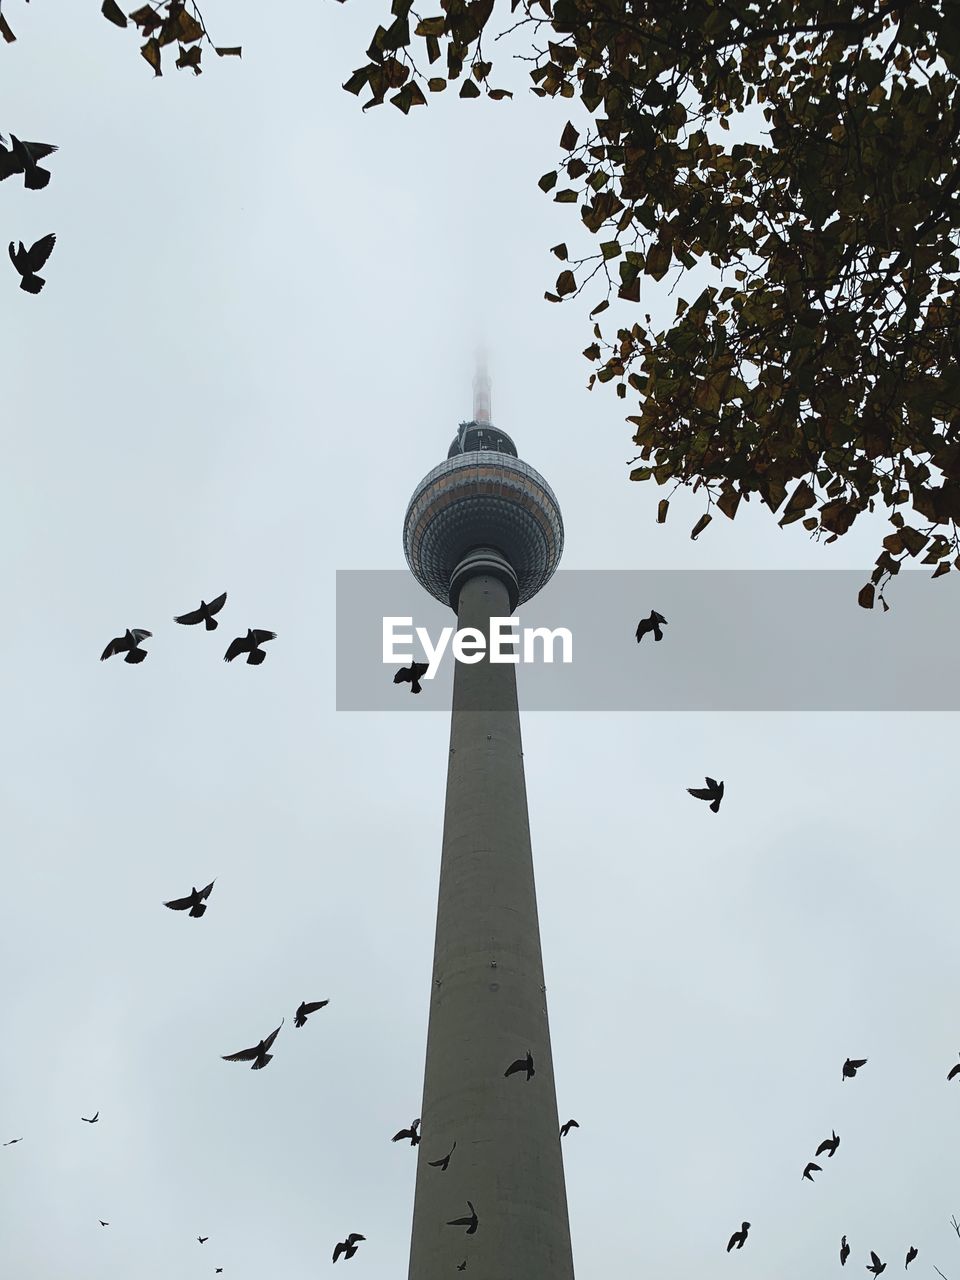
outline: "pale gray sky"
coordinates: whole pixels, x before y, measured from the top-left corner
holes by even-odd
[[[401,525],[408,496],[468,414],[474,340],[490,344],[494,417],[553,486],[565,514],[566,569],[871,568],[881,522],[820,548],[751,507],[690,542],[700,498],[675,496],[667,526],[653,523],[659,489],[627,482],[630,404],[587,384],[588,304],[547,305],[558,240],[578,241],[578,217],[537,190],[573,105],[531,98],[522,65],[500,72],[514,102],[437,100],[405,119],[388,106],[366,113],[342,89],[387,5],[204,3],[216,39],[244,45],[244,58],[154,80],[133,39],[85,6],[7,3],[18,43],[1,47],[3,132],[60,145],[45,192],[2,184],[0,241],[59,235],[39,298],[21,293],[8,266],[0,315],[5,360],[0,485],[3,692],[0,707],[0,836],[6,893],[0,948],[3,1029],[0,1099],[0,1149],[0,1273],[28,1280],[278,1276],[304,1280],[329,1266],[334,1243],[352,1230],[367,1235],[349,1275],[387,1280],[406,1274],[416,1154],[389,1137],[419,1113],[448,737],[447,717],[335,712],[335,570],[402,568]],[[525,754],[560,1113],[581,1123],[563,1143],[577,1275],[805,1279],[835,1266],[843,1232],[858,1275],[873,1248],[898,1272],[911,1242],[921,1250],[911,1270],[960,1276],[960,1246],[948,1221],[958,1211],[960,1082],[944,1079],[959,1050],[955,714],[528,714]],[[252,625],[279,632],[261,669],[220,662],[227,641]],[[104,644],[129,625],[154,631],[143,666],[97,662]],[[174,627],[171,617],[226,589],[230,596],[216,635]],[[286,1016],[273,1063],[261,1074],[219,1059],[270,1032]],[[165,911],[161,902],[218,878],[202,921]],[[719,816],[684,794],[708,772],[727,781]],[[813,1186],[799,1174],[833,1127],[842,1145]],[[296,1004],[328,996],[329,1007],[294,1031]],[[742,1253],[723,1252],[743,1217],[754,1225]],[[672,315],[665,285],[651,287],[646,309]],[[870,1058],[856,1081],[840,1083],[846,1055]],[[711,662],[711,618],[699,620],[703,663]],[[938,652],[956,644],[948,631],[928,638]]]

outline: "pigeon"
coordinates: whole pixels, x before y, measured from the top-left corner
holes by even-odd
[[[255,1047],[243,1050],[231,1055],[222,1055],[223,1060],[234,1062],[243,1061],[252,1061],[252,1070],[260,1070],[275,1056],[268,1052],[280,1030],[283,1024],[283,1019],[281,1023],[267,1038],[260,1041]]]
[[[822,1167],[811,1161],[806,1166],[802,1175],[803,1178],[813,1181],[812,1172],[822,1171]]]
[[[667,624],[667,620],[656,611],[652,610],[648,618],[642,619],[638,625],[636,632],[636,639],[638,644],[646,633],[653,632],[655,642],[661,641],[663,637],[661,626]]]
[[[43,189],[50,181],[50,172],[39,166],[36,162],[56,152],[58,148],[54,145],[21,141],[11,134],[9,150],[0,139],[0,181],[19,173],[23,173],[25,189]]]
[[[301,1002],[295,1014],[295,1027],[300,1028],[304,1026],[306,1022],[307,1016],[325,1007],[329,1002],[329,1000],[322,1000],[313,1002]]]
[[[845,1264],[850,1252],[850,1248],[847,1242],[847,1238],[844,1234],[841,1241],[840,1256],[840,1261],[842,1266]]]
[[[18,1138],[16,1139],[10,1140],[2,1144],[4,1147],[9,1145],[13,1145],[17,1143],[22,1142],[23,1138]]]
[[[92,1118],[82,1117],[80,1118],[85,1122],[93,1124],[98,1122],[99,1116],[99,1112],[98,1110]]]
[[[906,1255],[905,1268],[915,1259],[918,1254],[917,1248],[911,1245]]]
[[[960,1062],[952,1067],[947,1076],[947,1080],[949,1081],[960,1074]]]
[[[472,1202],[467,1199],[467,1203],[471,1211],[471,1216],[448,1221],[446,1225],[466,1226],[466,1234],[475,1234],[478,1226],[478,1218]]]
[[[746,1241],[748,1232],[751,1224],[745,1220],[741,1225],[741,1229],[730,1237],[727,1247],[727,1252],[731,1252],[735,1245],[737,1249],[741,1249]]]
[[[199,1236],[197,1238],[199,1243],[202,1245],[204,1243],[210,1238]]]
[[[462,1272],[466,1270],[467,1266],[467,1261],[465,1258],[462,1263],[458,1265],[457,1270]]]
[[[526,1071],[527,1082],[535,1073],[532,1054],[529,1050],[526,1057],[515,1061],[508,1067],[504,1073],[505,1078],[517,1072]]]
[[[418,1145],[420,1141],[420,1136],[417,1131],[420,1124],[420,1118],[413,1121],[408,1129],[403,1129],[393,1136],[392,1142],[396,1142],[409,1137],[412,1146]]]
[[[124,660],[127,663],[141,663],[147,655],[147,651],[139,647],[141,641],[151,636],[152,632],[142,629],[128,629],[122,637],[113,638],[101,655],[101,662],[115,655],[126,651],[126,656]]]
[[[562,1126],[560,1130],[560,1139],[564,1138],[572,1128],[578,1128],[580,1127],[578,1123],[575,1119],[571,1119]]]
[[[209,603],[202,600],[199,608],[191,612],[173,618],[176,623],[184,625],[196,625],[203,621],[207,631],[216,630],[219,624],[214,616],[221,610],[227,599],[227,593],[225,592]]]
[[[215,1270],[215,1274],[219,1274],[223,1272],[223,1268],[218,1266]]]
[[[357,1252],[357,1242],[365,1239],[365,1237],[357,1233],[351,1233],[345,1241],[337,1243],[333,1256],[334,1264],[342,1254],[349,1259]]]
[[[699,789],[687,788],[689,794],[698,799],[711,801],[710,808],[712,812],[717,813],[724,793],[724,782],[719,782],[708,776],[704,776],[707,784],[707,789]]]
[[[866,1268],[878,1276],[885,1268],[886,1264],[881,1262],[876,1253],[871,1250],[871,1254],[872,1264],[868,1264]]]
[[[842,1078],[855,1078],[858,1069],[865,1065],[868,1060],[864,1059],[858,1060],[847,1058],[844,1063],[842,1070]]]
[[[419,680],[425,675],[429,668],[429,664],[414,662],[410,666],[402,668],[397,671],[394,677],[394,684],[411,683],[411,694],[418,694],[423,690]]]
[[[447,1155],[435,1161],[429,1161],[427,1162],[430,1167],[435,1167],[440,1168],[442,1172],[447,1170],[453,1151],[456,1147],[456,1140]]]
[[[167,908],[178,911],[189,909],[190,916],[196,918],[202,917],[207,908],[204,900],[209,896],[214,885],[215,881],[200,890],[193,886],[190,896],[169,901],[164,903]]]
[[[839,1145],[840,1139],[833,1130],[831,1139],[826,1139],[820,1144],[815,1152],[815,1157],[825,1153],[829,1158],[834,1155]]]
[[[237,637],[232,641],[225,654],[224,661],[230,662],[243,653],[247,653],[247,665],[262,665],[266,655],[263,649],[259,647],[266,642],[276,638],[276,633],[264,630],[248,629],[247,637]]]
[[[103,1227],[107,1227],[111,1224],[103,1220],[98,1220],[100,1225]]]
[[[51,232],[34,243],[28,250],[20,240],[19,248],[15,250],[14,242],[10,242],[8,252],[14,267],[21,277],[20,288],[32,294],[39,294],[46,282],[38,273],[48,259],[55,245],[56,235]]]

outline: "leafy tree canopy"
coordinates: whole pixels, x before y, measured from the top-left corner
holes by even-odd
[[[583,353],[596,367],[588,384],[613,382],[620,398],[636,392],[634,480],[704,489],[708,508],[691,533],[696,538],[718,509],[730,519],[753,493],[786,525],[798,520],[816,538],[837,539],[880,502],[894,527],[858,600],[867,609],[908,555],[935,567],[933,577],[960,567],[960,309],[958,239],[960,224],[960,0],[510,0],[510,32],[525,31],[533,94],[579,100],[586,110],[578,128],[569,122],[560,137],[561,161],[538,185],[557,202],[576,206],[596,249],[576,258],[563,243],[552,250],[565,265],[545,298],[556,303],[598,286],[606,292],[591,312],[594,340]],[[441,14],[420,16],[410,0],[393,0],[390,19],[376,29],[362,65],[343,86],[353,94],[369,93],[363,109],[388,101],[405,113],[459,80],[461,98],[513,96],[492,84],[491,23],[497,0],[437,0]],[[596,317],[616,299],[637,305],[647,281],[678,280],[701,262],[715,268],[717,283],[678,303],[673,325],[654,333],[649,314],[605,340]],[[757,114],[756,141],[732,143],[730,117],[746,111]],[[667,497],[659,502],[658,521],[667,519]]]

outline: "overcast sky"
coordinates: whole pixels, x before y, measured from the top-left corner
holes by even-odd
[[[213,37],[244,54],[155,80],[126,33],[84,5],[4,3],[18,43],[0,47],[2,133],[59,144],[46,191],[0,188],[1,242],[58,234],[41,296],[22,294],[8,265],[0,305],[2,351],[0,825],[5,907],[0,935],[0,1141],[24,1140],[0,1150],[0,1274],[26,1280],[273,1276],[304,1280],[329,1267],[334,1243],[353,1230],[366,1235],[349,1275],[389,1280],[406,1275],[416,1152],[389,1137],[420,1113],[449,716],[336,712],[335,571],[401,569],[405,503],[469,412],[474,341],[490,346],[493,416],[555,490],[565,516],[565,569],[858,569],[866,581],[884,525],[866,522],[829,548],[751,506],[690,542],[701,498],[678,494],[665,527],[653,521],[661,489],[627,482],[632,405],[587,384],[590,304],[546,304],[558,268],[548,246],[578,240],[578,215],[538,191],[566,118],[582,124],[580,108],[529,96],[524,66],[505,63],[495,82],[518,90],[513,102],[459,101],[451,92],[405,119],[389,105],[366,113],[342,89],[388,4],[205,2]],[[955,715],[688,712],[528,713],[524,744],[559,1109],[581,1125],[563,1142],[576,1275],[807,1279],[828,1274],[846,1232],[858,1275],[874,1249],[897,1272],[911,1243],[921,1251],[910,1271],[960,1277],[960,1244],[948,1222],[960,1209],[960,1081],[944,1078],[959,1054]],[[228,641],[251,625],[278,632],[261,668],[220,661]],[[130,626],[155,632],[142,666],[97,661],[104,644]],[[258,1074],[220,1058],[267,1035],[285,1017],[272,1063]],[[219,632],[174,627],[171,617],[228,590]],[[161,905],[216,877],[208,913],[198,922]],[[719,815],[685,795],[707,772],[727,782]],[[813,1186],[799,1175],[833,1128],[842,1145]],[[666,322],[676,307],[665,280],[643,301]],[[300,1000],[331,1000],[301,1031],[291,1021]],[[699,661],[711,663],[710,615],[696,619]],[[745,1217],[753,1224],[746,1248],[727,1256],[725,1242]],[[855,1081],[840,1082],[845,1056],[870,1059]],[[956,647],[955,630],[926,637],[937,653]],[[842,616],[815,624],[846,634]]]

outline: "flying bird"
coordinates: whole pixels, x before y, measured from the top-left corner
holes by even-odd
[[[223,1060],[234,1062],[245,1061],[252,1061],[252,1070],[260,1070],[274,1057],[268,1051],[274,1042],[283,1024],[283,1019],[281,1024],[267,1037],[259,1042],[255,1047],[243,1050],[231,1055],[222,1055]]]
[[[442,1172],[447,1170],[451,1157],[456,1146],[456,1140],[447,1155],[435,1161],[429,1161],[427,1162],[430,1167],[435,1167],[440,1168]]]
[[[949,1081],[960,1074],[960,1062],[952,1067],[947,1076],[947,1080]]]
[[[215,1274],[219,1274],[223,1272],[223,1268],[222,1267],[218,1267],[216,1268],[215,1269]]]
[[[92,1124],[98,1122],[99,1116],[99,1112],[98,1110],[92,1118],[82,1117],[80,1118],[85,1122]]]
[[[409,666],[399,669],[394,676],[394,684],[411,683],[411,694],[418,694],[423,690],[419,680],[425,675],[429,668],[429,664],[414,662]]]
[[[528,1051],[526,1057],[515,1061],[508,1067],[504,1073],[505,1078],[522,1071],[526,1072],[527,1082],[535,1073],[532,1053]]]
[[[868,1269],[876,1275],[878,1275],[885,1269],[886,1264],[881,1262],[876,1253],[871,1250],[871,1257],[872,1263],[867,1265],[866,1269]]]
[[[822,1167],[811,1161],[806,1166],[802,1175],[803,1178],[813,1181],[812,1173],[815,1172],[822,1171]]]
[[[227,599],[227,593],[225,592],[209,603],[202,600],[199,608],[191,612],[179,616],[175,616],[173,620],[177,623],[184,625],[196,625],[203,621],[207,631],[215,630],[219,625],[214,615],[220,612]]]
[[[847,1058],[844,1063],[842,1070],[842,1079],[855,1077],[858,1069],[867,1063],[867,1059],[858,1060]]]
[[[209,1238],[210,1237],[206,1237],[198,1236],[197,1238],[199,1243],[202,1244],[206,1242]]]
[[[661,641],[663,637],[661,626],[667,624],[667,620],[656,611],[652,610],[648,618],[642,619],[638,625],[636,632],[636,639],[638,644],[646,633],[653,632],[655,642]]]
[[[467,1203],[471,1211],[471,1216],[448,1221],[446,1225],[465,1226],[467,1229],[465,1234],[475,1234],[478,1226],[478,1218],[472,1202],[467,1199]]]
[[[404,1139],[409,1138],[412,1146],[418,1145],[420,1141],[420,1136],[417,1131],[420,1124],[420,1118],[413,1120],[409,1128],[403,1129],[394,1135],[391,1141],[396,1142]]]
[[[98,1220],[100,1225],[103,1227],[107,1227],[111,1224],[108,1223],[103,1220]]]
[[[54,145],[25,141],[21,141],[11,134],[9,150],[0,138],[0,181],[16,174],[23,173],[25,189],[43,189],[50,181],[50,172],[39,166],[36,162],[56,152],[58,148]]]
[[[167,908],[178,911],[189,910],[190,917],[201,918],[207,909],[205,900],[210,894],[214,886],[215,880],[199,891],[194,886],[189,896],[163,903]]]
[[[717,813],[724,793],[724,782],[719,782],[708,776],[704,776],[707,784],[707,789],[699,789],[687,788],[689,794],[695,798],[707,801],[711,801],[710,808],[712,812]]]
[[[141,642],[153,634],[147,630],[141,629],[128,629],[122,637],[117,637],[111,640],[101,655],[101,662],[121,652],[126,652],[125,663],[141,663],[147,655],[147,651],[139,647]]]
[[[572,1128],[578,1128],[580,1127],[578,1123],[575,1119],[572,1119],[563,1124],[560,1130],[560,1139],[564,1138]]]
[[[906,1255],[905,1268],[915,1259],[918,1254],[917,1248],[911,1245]]]
[[[815,1157],[825,1153],[828,1157],[832,1157],[835,1153],[839,1145],[840,1139],[833,1130],[832,1137],[821,1142],[815,1153]]]
[[[741,1225],[741,1229],[731,1236],[727,1246],[727,1252],[731,1252],[735,1245],[737,1249],[741,1249],[746,1241],[748,1232],[751,1224],[745,1220]]]
[[[847,1238],[844,1234],[841,1241],[840,1256],[840,1261],[842,1266],[845,1264],[850,1252],[850,1248],[847,1242]]]
[[[276,638],[276,633],[264,630],[248,629],[247,637],[237,637],[232,641],[225,654],[224,661],[230,662],[243,653],[247,653],[247,665],[262,665],[266,655],[264,650],[260,646],[270,640]]]
[[[14,267],[21,277],[20,288],[32,294],[39,294],[46,282],[38,273],[50,256],[56,241],[56,234],[50,233],[34,243],[28,250],[20,240],[19,248],[15,248],[14,242],[10,242],[8,252]]]
[[[301,1002],[295,1014],[295,1027],[300,1028],[304,1026],[306,1022],[307,1016],[325,1007],[329,1002],[329,1000],[322,1000],[313,1002]]]
[[[357,1233],[351,1233],[345,1241],[337,1243],[333,1256],[334,1264],[342,1254],[349,1259],[357,1252],[357,1242],[364,1240],[365,1237]]]
[[[467,1266],[467,1261],[465,1258],[462,1263],[458,1265],[457,1270],[462,1272],[466,1270]]]
[[[18,1138],[16,1139],[10,1140],[2,1144],[4,1147],[9,1145],[13,1145],[17,1143],[22,1142],[23,1138]]]

